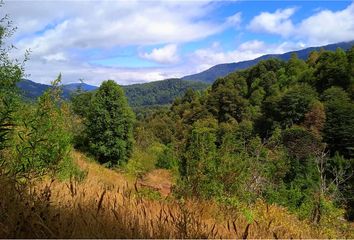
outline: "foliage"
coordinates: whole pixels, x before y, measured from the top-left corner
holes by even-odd
[[[12,137],[11,134],[16,122],[15,116],[16,108],[18,108],[18,98],[17,93],[16,84],[21,78],[23,74],[23,62],[22,64],[15,60],[12,60],[9,55],[13,47],[7,47],[6,42],[7,38],[11,37],[15,29],[12,25],[7,16],[0,18],[0,151],[3,150],[9,146]]]
[[[60,75],[53,83],[53,88],[40,97],[37,104],[32,111],[28,112],[26,118],[24,118],[23,127],[18,129],[17,134],[19,139],[16,148],[16,156],[15,169],[22,172],[41,172],[49,168],[57,166],[62,161],[70,161],[71,139],[71,134],[67,131],[64,112],[65,104],[60,102],[60,90],[59,85],[61,77]]]
[[[89,108],[85,116],[85,133],[87,137],[89,151],[101,162],[110,165],[120,164],[127,161],[131,154],[133,141],[133,127],[134,115],[129,107],[123,91],[114,81],[110,80],[102,83],[99,89],[94,94],[89,102],[88,101]]]
[[[253,67],[232,73],[215,81],[210,89],[200,92],[188,90],[183,97],[176,99],[169,110],[158,109],[140,119],[139,126],[144,126],[144,131],[149,132],[154,140],[169,146],[169,154],[179,161],[180,177],[177,188],[179,194],[192,195],[204,198],[232,197],[241,202],[251,203],[262,197],[266,201],[284,206],[302,218],[310,220],[318,224],[324,223],[331,212],[326,210],[326,206],[333,206],[332,212],[340,213],[342,208],[350,209],[351,194],[347,191],[353,178],[349,174],[351,167],[334,167],[332,159],[336,152],[345,158],[347,163],[351,162],[354,131],[352,127],[353,112],[352,85],[353,48],[345,52],[339,50],[332,52],[328,51],[312,52],[306,61],[299,59],[296,55],[292,55],[287,62],[275,59],[261,61]],[[337,179],[342,179],[340,184],[333,184]]]
[[[150,145],[144,149],[138,147],[134,148],[134,149],[130,158],[129,161],[122,166],[122,169],[131,176],[140,177],[144,174],[154,169],[156,164],[157,164],[158,160],[162,155],[165,148],[164,145],[155,142]]]
[[[322,97],[324,101],[325,108],[326,114],[326,121],[324,127],[324,140],[329,146],[333,153],[337,151],[346,156],[347,157],[353,157],[354,135],[354,102],[349,98],[347,93],[340,88],[336,87],[331,87],[324,92]]]
[[[131,107],[140,107],[171,104],[175,98],[180,97],[189,89],[198,90],[202,90],[206,89],[209,85],[204,83],[188,81],[184,81],[179,79],[167,79],[167,80],[151,82],[152,83],[136,84],[125,86],[122,87],[128,99],[129,103]]]

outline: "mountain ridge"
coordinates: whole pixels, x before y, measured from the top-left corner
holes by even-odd
[[[239,62],[218,64],[206,70],[199,73],[188,75],[181,78],[182,80],[195,81],[210,83],[214,82],[217,78],[226,76],[232,72],[239,70],[245,69],[252,66],[256,65],[258,62],[272,58],[277,58],[281,60],[289,60],[292,54],[295,53],[297,54],[298,58],[305,60],[312,51],[320,50],[321,49],[334,51],[338,48],[345,50],[349,49],[350,47],[354,45],[354,40],[351,41],[335,43],[322,46],[311,47],[299,50],[287,52],[282,54],[269,54],[261,56],[252,60],[248,60]]]

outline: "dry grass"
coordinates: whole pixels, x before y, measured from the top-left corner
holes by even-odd
[[[33,187],[15,189],[16,184],[4,176],[0,177],[0,185],[3,192],[0,196],[0,238],[323,238],[327,237],[348,238],[353,238],[349,230],[338,230],[334,236],[325,235],[321,230],[306,222],[300,221],[294,216],[289,214],[285,209],[274,205],[268,205],[260,201],[251,207],[255,217],[252,221],[239,211],[223,207],[211,201],[204,201],[193,199],[181,201],[173,200],[147,200],[139,196],[128,182],[124,181],[124,177],[118,173],[100,167],[93,163],[85,163],[82,155],[76,153],[80,165],[88,170],[88,177],[84,182],[78,183],[73,181],[63,182],[45,180]]]

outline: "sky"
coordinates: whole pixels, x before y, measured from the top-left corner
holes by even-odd
[[[87,0],[4,0],[4,4],[0,8],[0,16],[8,14],[17,30],[9,40],[17,49],[11,52],[13,58],[22,59],[26,50],[30,50],[30,57],[25,66],[27,78],[40,83],[49,83],[61,73],[63,83],[79,82],[80,79],[89,84],[98,86],[104,80],[111,79],[122,85],[134,84],[179,77],[203,71],[217,64],[250,60],[265,54],[281,53],[313,46],[319,46],[338,42],[354,40],[354,1],[288,1],[275,0],[271,1],[259,0],[248,1],[238,0],[229,1],[151,0],[103,0],[99,1]]]

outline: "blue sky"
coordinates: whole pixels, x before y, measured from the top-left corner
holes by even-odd
[[[82,78],[89,84],[99,85],[103,80],[112,79],[123,85],[136,83],[154,81],[174,77],[180,77],[204,70],[216,64],[249,60],[268,53],[280,53],[312,46],[317,46],[354,39],[354,5],[352,1],[214,1],[145,1],[134,0],[126,1],[111,0],[105,1],[82,0],[70,1],[30,0],[9,0],[0,8],[1,14],[8,13],[18,29],[12,39],[17,48],[13,56],[20,59],[26,49],[31,49],[30,61],[26,65],[27,77],[37,82],[48,83],[58,74],[62,73],[64,83],[75,82]]]

